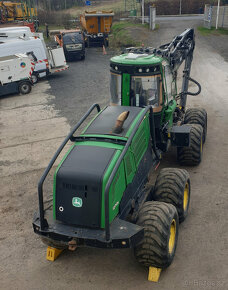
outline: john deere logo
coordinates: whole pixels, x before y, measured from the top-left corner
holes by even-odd
[[[82,199],[78,197],[73,197],[72,201],[72,205],[75,207],[82,207]]]

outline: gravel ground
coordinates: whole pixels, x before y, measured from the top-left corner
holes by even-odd
[[[86,60],[72,62],[68,71],[51,77],[34,86],[32,93],[25,96],[10,96],[0,99],[0,172],[1,176],[0,183],[0,255],[1,259],[0,272],[0,289],[151,289],[228,289],[227,235],[227,190],[228,186],[227,175],[228,146],[227,131],[228,119],[227,114],[228,68],[227,57],[228,45],[227,36],[216,36],[202,37],[197,32],[196,45],[191,75],[202,84],[202,92],[200,97],[189,97],[188,102],[190,107],[201,106],[208,110],[208,136],[204,149],[203,161],[199,166],[187,168],[191,176],[192,192],[189,216],[181,226],[176,255],[172,265],[166,270],[162,272],[159,283],[155,284],[147,282],[147,270],[136,263],[131,250],[108,250],[88,248],[82,248],[73,253],[65,252],[53,263],[45,261],[46,248],[32,231],[32,216],[37,207],[37,183],[45,167],[63,138],[93,102],[97,102],[103,106],[109,102],[109,60],[111,52],[104,56],[100,47],[87,50]],[[180,21],[171,22],[161,21],[159,30],[142,37],[142,41],[153,46],[168,42],[185,28],[198,25],[197,21]],[[161,168],[165,166],[178,167],[174,150],[164,158]],[[47,188],[51,186],[50,179]],[[138,37],[142,35],[139,30]]]

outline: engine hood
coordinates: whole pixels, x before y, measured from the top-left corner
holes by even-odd
[[[73,146],[70,152],[62,163],[60,167],[57,168],[54,180],[54,215],[57,220],[71,224],[81,226],[96,227],[100,227],[101,219],[102,182],[104,174],[115,154],[117,150],[112,148],[107,148],[98,146],[76,145],[78,146]]]

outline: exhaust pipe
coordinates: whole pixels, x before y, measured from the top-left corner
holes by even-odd
[[[123,125],[125,121],[128,117],[130,112],[128,111],[124,111],[126,112],[121,113],[118,117],[116,121],[115,126],[112,131],[112,133],[119,134],[123,131]]]

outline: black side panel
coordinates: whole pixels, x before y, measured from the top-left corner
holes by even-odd
[[[155,128],[160,128],[161,126],[161,120],[162,112],[157,112],[159,113],[154,113],[154,116]]]
[[[128,215],[132,207],[132,202],[134,202],[135,206],[136,209],[139,205],[141,198],[144,196],[140,196],[144,193],[143,189],[148,179],[147,177],[150,170],[157,162],[157,160],[152,150],[152,147],[150,143],[149,144],[148,148],[141,161],[139,164],[138,169],[132,182],[127,186],[126,190],[123,195],[120,205],[120,213],[119,218],[123,219]]]
[[[101,209],[102,180],[104,173],[112,158],[116,150],[111,148],[98,147],[94,146],[75,146],[65,160],[58,171],[56,179],[56,219],[74,225],[93,227],[100,227]]]

